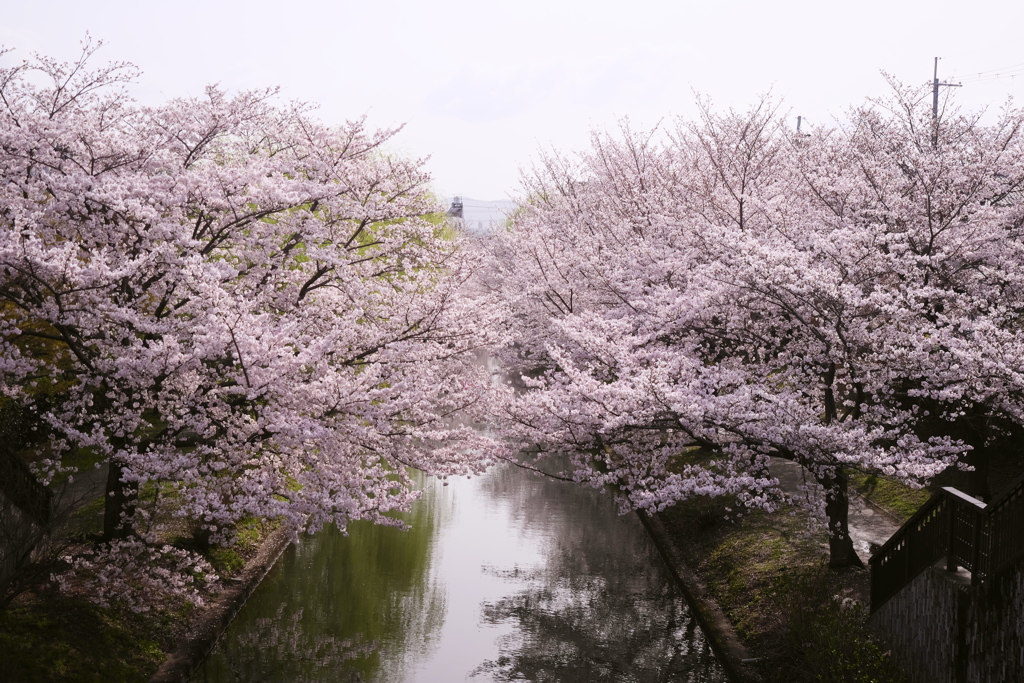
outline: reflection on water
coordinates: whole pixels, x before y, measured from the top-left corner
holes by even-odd
[[[503,639],[501,655],[482,664],[477,670],[498,681],[716,681],[725,679],[703,638],[642,525],[634,515],[619,517],[610,496],[579,490],[561,482],[531,477],[526,483],[519,472],[509,472],[485,482],[490,495],[517,510],[522,529],[546,530],[547,541],[543,562],[512,577],[522,587],[483,607],[485,622],[514,624],[515,631]]]
[[[641,524],[633,515],[618,516],[612,497],[505,466],[473,480],[457,480],[445,488],[432,480],[424,482],[425,494],[408,517],[410,532],[353,524],[348,538],[328,530],[289,550],[250,600],[194,680],[221,683],[240,681],[309,681],[423,683],[455,681],[659,681],[718,682],[726,679]]]
[[[437,522],[436,499],[426,495],[409,514],[400,515],[414,530],[407,532],[361,522],[350,525],[347,538],[331,527],[288,548],[240,612],[192,680],[226,683],[274,683],[384,681],[402,681],[405,658],[394,653],[414,653],[429,649],[445,618],[444,592],[428,579]]]

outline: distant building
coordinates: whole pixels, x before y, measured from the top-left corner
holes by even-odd
[[[446,213],[447,216],[459,219],[463,219],[464,208],[462,198],[456,195],[453,199],[450,207]]]
[[[484,234],[498,230],[505,226],[509,218],[517,208],[517,204],[509,200],[494,200],[490,201],[478,200],[462,196],[451,197],[451,204],[446,214],[465,230],[475,233]]]

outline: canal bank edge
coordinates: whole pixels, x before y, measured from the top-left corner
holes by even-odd
[[[764,683],[763,678],[750,666],[753,656],[739,638],[734,627],[701,579],[686,565],[682,555],[665,529],[661,520],[657,515],[638,510],[637,514],[668,566],[675,580],[682,590],[697,622],[720,660],[730,680],[734,683]]]
[[[149,678],[148,683],[184,683],[212,649],[223,632],[291,542],[291,535],[283,526],[271,533],[261,546],[257,553],[246,565],[238,577],[201,611],[189,634],[168,657],[157,671]]]

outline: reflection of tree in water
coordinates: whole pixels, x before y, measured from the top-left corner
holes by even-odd
[[[340,666],[353,659],[369,657],[377,648],[377,643],[349,639],[341,640],[329,635],[313,635],[306,633],[301,620],[304,611],[300,608],[289,614],[282,604],[274,618],[256,618],[243,633],[238,634],[223,646],[228,671],[232,680],[242,683],[269,683],[286,680],[292,683],[316,683],[334,675],[333,680],[349,683],[360,683],[365,680],[358,671],[348,671],[340,678],[336,677]]]
[[[429,649],[446,615],[444,597],[428,579],[432,545],[441,512],[428,495],[409,513],[401,516],[412,528],[406,531],[359,522],[351,524],[347,538],[331,527],[289,549],[250,599],[192,681],[206,683],[319,681],[337,683],[401,680],[406,652]]]
[[[486,623],[515,625],[515,631],[503,639],[500,657],[485,662],[474,672],[501,681],[525,680],[538,682],[613,681],[679,681],[706,682],[726,680],[702,633],[697,629],[684,602],[669,579],[661,559],[635,516],[618,517],[612,497],[578,489],[570,484],[528,477],[512,471],[488,479],[493,497],[511,502],[510,508],[520,510],[530,526],[546,528],[548,547],[544,564],[532,569],[488,570],[493,574],[527,584],[527,588],[482,608]]]

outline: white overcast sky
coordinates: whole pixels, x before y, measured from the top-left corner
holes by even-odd
[[[3,59],[8,65],[35,52],[63,59],[73,58],[86,31],[106,42],[100,59],[133,61],[144,71],[134,94],[145,103],[200,92],[213,82],[230,90],[279,85],[285,98],[319,103],[319,116],[330,124],[366,114],[374,127],[406,124],[391,149],[412,156],[427,156],[437,193],[498,200],[516,194],[519,173],[542,148],[577,149],[586,146],[591,129],[612,129],[624,115],[638,128],[675,115],[693,116],[695,91],[711,99],[716,108],[745,108],[770,89],[794,120],[799,113],[810,125],[831,122],[848,107],[887,90],[881,69],[910,84],[930,80],[934,56],[940,56],[939,78],[965,82],[956,94],[961,105],[973,109],[1024,94],[1024,1],[861,0],[857,2],[637,0],[633,2],[518,0],[514,2],[295,0],[278,1],[0,0],[0,43],[17,50]]]

